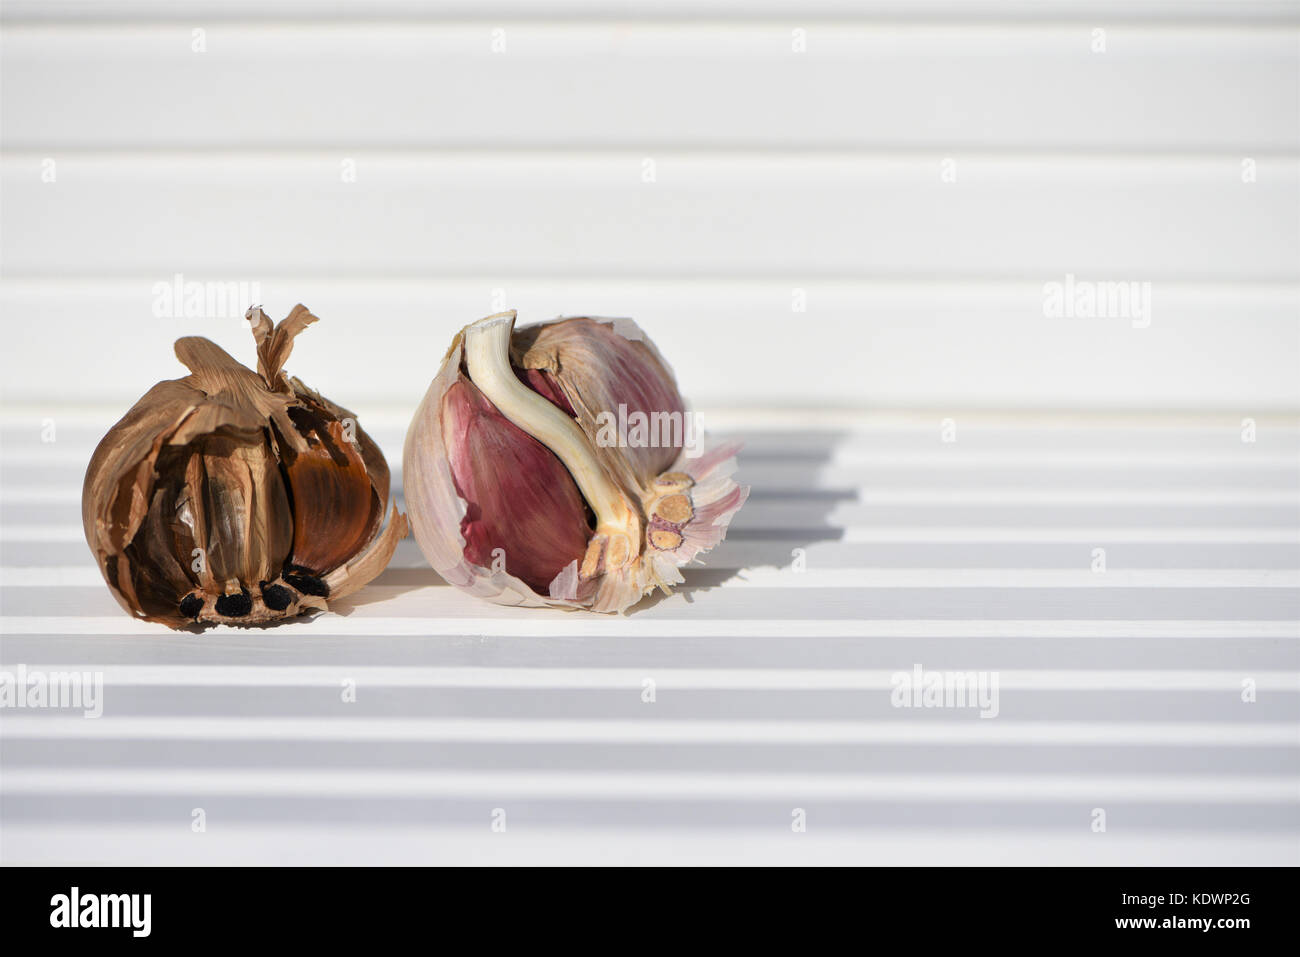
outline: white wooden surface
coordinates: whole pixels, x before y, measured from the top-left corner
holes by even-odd
[[[89,721],[58,711],[0,712],[0,863],[1300,863],[1300,9],[1295,2],[690,2],[310,0],[8,0],[0,10],[0,669],[98,670],[107,681],[104,717]],[[125,617],[99,581],[79,528],[80,477],[96,439],[152,382],[177,375],[171,341],[201,333],[248,357],[247,325],[233,316],[156,314],[154,288],[180,274],[187,282],[253,284],[271,314],[305,301],[324,319],[298,344],[289,370],[356,411],[398,468],[402,432],[453,332],[467,321],[512,306],[527,320],[580,312],[635,316],[661,346],[712,428],[746,438],[741,475],[755,490],[728,540],[680,593],[621,619],[534,613],[475,603],[437,582],[408,540],[385,575],[335,614],[270,631],[177,636]],[[999,673],[1001,715],[892,709],[889,677],[915,665]],[[1066,278],[1151,283],[1152,320],[1047,318],[1043,285]],[[807,811],[808,833],[791,833],[792,809]]]
[[[728,539],[678,594],[620,618],[495,608],[440,584],[408,539],[387,572],[333,615],[260,632],[218,628],[198,638],[131,621],[107,595],[81,538],[75,486],[107,413],[59,415],[56,442],[40,442],[40,422],[9,418],[3,436],[0,569],[0,661],[5,669],[100,671],[106,683],[102,718],[55,710],[7,712],[0,721],[0,794],[5,862],[317,862],[1300,863],[1300,422],[1260,419],[1256,443],[1243,445],[1236,419],[957,418],[957,442],[945,444],[931,416],[856,416],[815,429],[770,429],[761,413],[719,418],[748,440],[741,473],[756,489]],[[998,673],[1000,714],[892,708],[890,676],[914,667]],[[401,412],[363,419],[392,456],[400,450]],[[807,812],[808,833],[790,832],[793,809]],[[1107,811],[1106,833],[1091,832],[1094,808]],[[205,811],[207,832],[191,832],[193,809]],[[1106,549],[1106,572],[1093,572],[1094,548]],[[491,830],[496,808],[506,810],[506,833]],[[343,682],[355,682],[356,701],[342,701]],[[655,682],[655,702],[642,701],[645,679]],[[1258,699],[1241,700],[1248,679]]]
[[[0,56],[3,127],[0,306],[11,321],[0,381],[9,402],[42,395],[51,367],[96,369],[59,382],[67,400],[128,403],[141,391],[128,356],[165,375],[170,340],[197,332],[243,350],[244,329],[228,317],[155,318],[151,290],[157,282],[250,283],[274,315],[303,300],[327,321],[302,343],[304,374],[347,384],[353,399],[415,404],[450,335],[467,321],[512,306],[527,320],[585,311],[635,315],[672,358],[695,400],[717,404],[1290,410],[1300,405],[1300,8],[1296,3],[678,3],[241,3],[7,2]],[[1151,284],[1151,322],[1045,317],[1043,286],[1066,278]]]

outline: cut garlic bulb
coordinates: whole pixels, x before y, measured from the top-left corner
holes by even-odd
[[[102,439],[89,464],[83,489],[83,524],[98,566],[116,599],[131,615],[179,628],[205,623],[258,624],[294,617],[359,589],[383,571],[408,526],[394,505],[387,527],[381,531],[389,497],[390,471],[379,449],[348,412],[281,371],[297,335],[318,318],[301,305],[275,326],[258,307],[248,311],[259,360],[256,374],[205,337],[178,339],[174,351],[192,374],[154,386]]]
[[[514,311],[473,322],[458,334],[409,428],[402,465],[407,508],[415,537],[434,569],[451,584],[499,604],[585,608],[602,612],[623,612],[657,587],[666,592],[684,580],[679,568],[719,542],[749,491],[732,480],[738,444],[729,443],[705,451],[698,424],[683,402],[669,367],[638,327],[628,320],[569,318],[516,329]]]

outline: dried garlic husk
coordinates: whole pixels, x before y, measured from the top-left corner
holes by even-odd
[[[257,307],[248,311],[258,355],[256,374],[205,337],[177,339],[174,352],[192,374],[154,386],[102,439],[89,464],[83,490],[83,520],[86,537],[102,574],[120,605],[137,617],[179,628],[201,623],[256,624],[291,618],[361,588],[383,570],[408,527],[394,505],[388,526],[381,531],[389,497],[390,471],[378,446],[357,424],[354,416],[281,371],[297,335],[318,318],[300,304],[277,326]]]
[[[516,329],[514,311],[473,322],[458,334],[408,430],[403,465],[406,504],[415,537],[434,569],[452,585],[500,604],[581,608],[621,613],[658,586],[665,592],[684,580],[678,568],[718,543],[749,492],[732,480],[738,443],[703,449],[668,365],[634,322],[622,319],[567,318]]]

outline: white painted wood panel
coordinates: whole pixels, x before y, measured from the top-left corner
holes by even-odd
[[[416,277],[621,275],[761,278],[778,274],[798,283],[820,277],[1006,278],[1124,280],[1194,279],[1295,281],[1300,275],[1300,234],[1291,211],[1300,206],[1300,167],[1291,159],[1259,159],[1256,182],[1243,182],[1239,159],[969,157],[955,161],[956,182],[944,181],[942,160],[929,156],[665,155],[654,160],[654,182],[644,182],[639,155],[469,154],[348,156],[313,153],[305,155],[71,156],[55,162],[56,181],[42,181],[42,156],[10,154],[3,163],[5,274],[132,274],[159,277],[203,268],[222,280],[251,280],[270,272]]]
[[[238,323],[159,319],[143,310],[137,282],[256,283],[272,312],[302,299],[331,321],[300,347],[301,372],[319,382],[348,380],[357,401],[412,402],[427,378],[428,358],[461,323],[508,305],[532,319],[574,312],[634,315],[662,342],[694,399],[707,404],[807,403],[846,405],[1296,408],[1300,341],[1300,6],[1293,3],[871,3],[649,4],[385,3],[7,3],[2,53],[3,321],[14,324],[2,387],[9,402],[40,394],[52,361],[95,371],[62,384],[67,398],[118,401],[139,391],[134,366],[171,374],[170,340],[197,331],[243,350]],[[1065,280],[1151,282],[1152,325],[1044,317],[1043,285]],[[841,346],[792,374],[772,375],[771,357],[794,323],[831,330]],[[389,366],[350,358],[395,342],[404,344]],[[337,335],[356,336],[362,315],[366,336],[347,356],[330,347]],[[791,51],[791,30],[807,28],[807,53]],[[493,29],[505,29],[505,52],[492,53]],[[1105,29],[1105,53],[1093,52],[1093,29]],[[206,52],[190,47],[198,23]],[[37,334],[55,322],[68,336]]]
[[[1,40],[6,145],[48,152],[99,147],[303,147],[359,150],[369,147],[553,147],[922,148],[956,152],[1000,148],[1077,151],[1198,149],[1248,156],[1298,148],[1297,26],[1288,23],[1132,24],[980,22],[691,22],[219,22],[10,25]],[[806,53],[793,52],[794,29],[806,30]],[[1095,28],[1105,30],[1105,52],[1093,52]],[[202,30],[203,53],[193,52],[195,29]]]
[[[56,442],[46,443],[17,411],[2,420],[0,659],[6,668],[102,675],[102,716],[90,721],[65,708],[7,712],[3,724],[4,863],[81,861],[89,839],[100,861],[273,862],[326,841],[334,863],[515,862],[569,856],[627,864],[646,855],[648,836],[691,831],[671,848],[702,863],[788,856],[790,809],[799,806],[835,844],[801,851],[817,862],[1101,862],[1088,830],[1088,810],[1104,799],[1109,815],[1106,862],[1296,863],[1297,576],[1300,572],[1299,512],[1274,522],[1291,543],[1266,549],[1242,539],[1162,546],[1151,517],[1181,508],[1193,522],[1222,528],[1248,502],[1295,502],[1300,434],[1293,419],[1261,421],[1259,448],[1243,446],[1226,416],[1092,421],[1085,417],[977,417],[949,452],[1031,463],[1021,474],[1053,499],[987,497],[980,467],[936,459],[928,470],[927,503],[964,509],[987,537],[965,547],[947,530],[892,529],[897,541],[870,553],[805,515],[785,542],[731,536],[713,566],[688,570],[688,592],[619,618],[489,607],[437,582],[407,541],[382,579],[320,619],[257,632],[220,627],[198,638],[131,621],[97,583],[85,543],[14,534],[9,509],[62,507],[68,495],[41,498],[8,479],[14,452],[45,476],[47,489],[72,488],[96,435],[96,414],[62,410]],[[757,429],[740,467],[757,492],[745,510],[764,520],[791,506],[841,508],[827,499],[771,496],[770,464],[878,452],[887,472],[934,443],[918,416],[875,416],[836,424],[810,415],[798,431]],[[1147,478],[1171,500],[1114,510],[1111,533],[1093,523],[1076,543],[1012,544],[987,538],[1015,530],[1005,510],[1066,514],[1080,489],[1124,489],[1145,449]],[[928,670],[977,669],[1000,680],[997,720],[959,709],[904,710],[893,706],[894,676],[919,664]],[[179,845],[165,834],[186,831],[188,808],[199,806],[236,836],[217,852]],[[510,813],[511,853],[475,839],[496,806]],[[864,472],[838,479],[859,512],[871,508],[879,477]],[[1104,541],[1112,564],[1104,573],[1090,569],[1094,543]],[[807,543],[807,571],[784,568],[797,542]],[[1066,452],[1090,478],[1043,464]],[[400,415],[377,415],[376,431],[389,442]],[[1243,675],[1257,682],[1258,701],[1241,702]],[[356,682],[356,702],[340,701],[341,681]],[[657,683],[653,706],[640,698],[646,677]]]
[[[544,4],[531,0],[8,0],[0,10],[0,19],[15,22],[74,21],[188,21],[198,19],[251,21],[280,20],[393,20],[438,21],[495,18],[511,20],[770,20],[791,18],[803,21],[885,20],[971,22],[990,20],[1104,22],[1266,22],[1293,23],[1300,19],[1300,5],[1294,0],[1018,0],[548,0]]]
[[[963,416],[971,407],[1220,408],[1243,417],[1300,405],[1300,290],[1293,285],[1154,283],[1150,326],[1136,329],[1131,319],[1046,318],[1042,282],[890,282],[784,279],[728,281],[501,278],[355,281],[265,274],[257,293],[276,316],[302,300],[323,319],[296,343],[289,369],[361,415],[414,410],[456,329],[505,305],[518,308],[523,322],[583,311],[636,317],[670,359],[685,392],[703,412],[746,404],[785,406],[787,419],[814,405],[909,406],[928,410],[936,436],[940,417]],[[171,346],[180,335],[207,335],[238,357],[251,361],[251,336],[242,317],[155,315],[155,280],[0,280],[0,312],[25,326],[21,347],[0,349],[0,396],[40,419],[53,404],[99,400],[119,414],[155,381],[184,374]],[[807,312],[792,312],[795,288],[803,288]],[[201,270],[187,278],[209,281],[222,273]]]

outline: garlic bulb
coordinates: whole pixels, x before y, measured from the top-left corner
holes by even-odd
[[[406,505],[416,539],[434,569],[452,585],[501,604],[582,608],[621,613],[658,586],[665,592],[684,580],[678,568],[719,542],[749,491],[732,481],[738,444],[730,443],[705,451],[666,362],[631,320],[570,318],[514,329],[514,311],[473,322],[458,334],[408,430],[403,465]]]
[[[89,464],[83,490],[83,520],[86,537],[106,582],[123,608],[140,618],[180,628],[200,623],[255,624],[290,618],[361,588],[383,570],[408,526],[394,505],[388,527],[380,532],[389,497],[389,469],[378,447],[349,413],[280,371],[298,334],[318,318],[300,304],[276,327],[258,307],[248,310],[258,357],[257,374],[204,337],[178,339],[174,352],[192,374],[154,386],[102,439]]]

